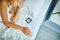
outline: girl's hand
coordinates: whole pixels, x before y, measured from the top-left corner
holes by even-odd
[[[28,27],[22,27],[22,32],[26,35],[27,35],[31,36],[31,32]]]

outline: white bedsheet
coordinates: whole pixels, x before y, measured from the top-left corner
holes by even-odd
[[[16,24],[22,26],[24,26],[29,27],[32,33],[31,37],[24,35],[21,31],[11,28],[7,29],[4,33],[2,37],[6,40],[35,40],[35,38],[39,29],[41,24],[42,24],[43,21],[47,10],[52,0],[26,0],[23,5],[20,12],[18,21],[14,24]],[[30,23],[27,23],[26,20],[28,17],[32,20]],[[0,25],[0,26],[4,26],[2,25]]]

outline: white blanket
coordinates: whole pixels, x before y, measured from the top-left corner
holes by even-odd
[[[32,36],[31,37],[27,36],[20,31],[12,28],[7,29],[7,31],[4,32],[4,35],[2,36],[5,40],[35,40],[35,38],[39,29],[41,24],[42,24],[42,22],[43,22],[45,15],[50,3],[51,3],[51,0],[28,0],[24,2],[23,6],[22,7],[20,12],[18,21],[15,24],[20,25],[20,26],[26,26],[26,27],[29,27],[31,32],[32,32]],[[29,20],[26,19],[30,18]],[[31,22],[30,22],[30,19],[31,19]],[[26,23],[29,22],[29,23]],[[48,2],[46,3],[46,2]],[[26,21],[27,20],[27,21]]]

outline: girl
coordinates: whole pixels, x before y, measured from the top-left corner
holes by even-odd
[[[29,28],[16,25],[13,23],[8,21],[7,10],[8,3],[10,6],[10,4],[14,7],[16,7],[18,5],[14,3],[18,3],[17,0],[0,0],[0,13],[4,24],[8,27],[14,28],[21,31],[26,35],[32,35],[29,33],[31,33],[29,29]],[[14,15],[14,17],[12,15],[12,21],[15,16],[16,17],[18,17]],[[16,15],[18,13],[17,11]],[[19,0],[21,1],[23,0]],[[14,14],[13,12],[12,14]],[[20,8],[21,8],[21,7],[20,6]]]

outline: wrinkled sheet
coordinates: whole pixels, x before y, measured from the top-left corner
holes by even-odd
[[[16,25],[25,26],[30,28],[30,30],[32,32],[32,35],[31,36],[27,36],[25,34],[20,31],[12,28],[8,28],[8,29],[4,25],[2,25],[3,23],[2,22],[0,23],[1,24],[0,27],[2,27],[2,26],[5,27],[4,30],[2,28],[0,28],[1,30],[0,33],[4,33],[0,37],[5,39],[4,40],[34,40],[36,36],[41,24],[42,24],[43,21],[47,10],[51,1],[51,0],[48,1],[48,0],[46,0],[44,1],[44,0],[28,0],[24,2],[23,6],[22,7],[19,15],[19,17],[16,23],[15,23]],[[27,21],[26,20],[27,18],[30,18],[32,21],[30,23],[27,23]],[[46,2],[47,1],[47,3]],[[46,5],[44,6],[44,5]],[[3,31],[2,30],[3,30]],[[5,30],[5,31],[4,31]]]

